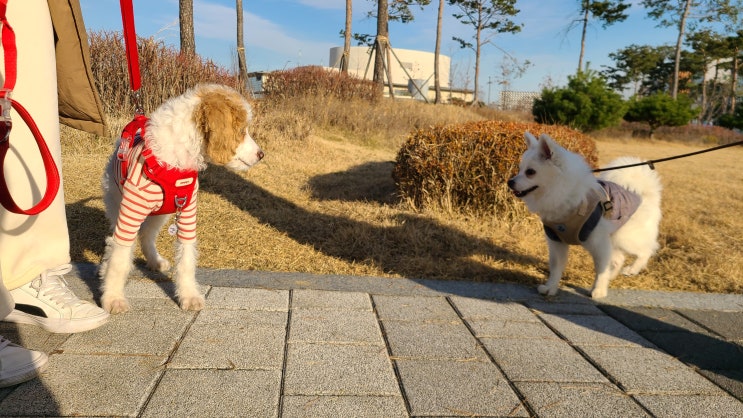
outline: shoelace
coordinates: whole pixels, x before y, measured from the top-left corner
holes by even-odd
[[[41,273],[40,277],[35,280],[39,281],[38,286],[31,285],[38,289],[39,293],[48,298],[52,301],[64,307],[73,307],[83,303],[72,291],[65,280],[63,275],[70,272],[72,267],[69,263],[53,269],[51,269]]]

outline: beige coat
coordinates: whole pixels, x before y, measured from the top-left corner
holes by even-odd
[[[81,8],[78,0],[48,0],[48,4],[55,36],[55,44],[60,122],[71,127],[99,135],[105,135],[105,125],[103,109],[100,97],[96,88],[91,67],[89,45],[86,31],[83,21]]]

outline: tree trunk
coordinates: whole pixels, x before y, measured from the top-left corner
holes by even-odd
[[[386,54],[386,48],[388,40],[388,5],[387,0],[378,0],[377,21],[377,32],[375,42],[375,58],[373,80],[376,83],[382,88],[384,87],[384,77],[385,67],[384,61]]]
[[[245,88],[248,78],[244,44],[243,23],[243,13],[242,0],[236,0],[237,24],[237,45],[238,69],[239,71],[238,76],[241,88]],[[252,89],[248,89],[251,93],[252,93]]]
[[[180,36],[180,52],[185,55],[191,56],[195,54],[194,24],[193,9],[193,0],[179,0],[179,14]]]
[[[707,70],[708,64],[705,58],[705,65],[703,70],[702,83],[702,88],[701,92],[702,96],[701,111],[700,113],[702,121],[706,121],[707,117],[707,85],[708,81],[706,77],[707,77]]]
[[[481,37],[483,17],[482,16],[482,3],[478,3],[478,16],[476,32],[476,58],[475,65],[474,88],[472,106],[476,106],[478,102],[479,78],[480,63],[481,53]]]
[[[348,61],[350,57],[351,30],[352,24],[352,0],[346,0],[345,32],[344,33],[344,44],[343,55],[341,59],[341,72],[347,75],[348,71]]]
[[[693,0],[685,0],[684,10],[679,23],[679,31],[676,44],[674,68],[671,96],[673,99],[677,99],[679,84],[679,77],[681,53],[682,46],[685,30],[686,21],[690,12]]]
[[[434,60],[434,76],[435,98],[434,103],[437,104],[442,102],[441,97],[440,74],[439,67],[441,39],[442,23],[444,4],[444,0],[439,0],[437,23],[435,47]]]
[[[739,54],[740,50],[735,47],[733,56],[731,73],[732,71],[731,84],[731,96],[729,114],[734,114],[737,104],[736,100],[738,80],[739,64]]]
[[[586,38],[587,26],[589,14],[589,7],[588,0],[584,0],[583,5],[585,13],[584,12],[582,31],[580,52],[579,56],[578,71],[579,72],[583,71],[583,61],[585,49],[585,42]]]

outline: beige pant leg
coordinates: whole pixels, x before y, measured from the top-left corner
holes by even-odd
[[[0,321],[4,318],[13,310],[14,306],[14,301],[11,295],[7,289],[4,285],[0,276]]]
[[[10,26],[15,30],[18,55],[17,80],[12,97],[26,108],[38,126],[54,158],[61,175],[61,152],[58,113],[56,66],[52,25],[46,0],[9,0],[7,10],[7,16]],[[5,287],[10,290],[27,283],[44,271],[69,262],[69,238],[66,220],[63,190],[62,186],[50,207],[37,216],[17,215],[0,206],[0,267]],[[13,126],[10,138],[11,148],[6,157],[3,168],[11,195],[21,208],[28,209],[40,200],[46,189],[46,175],[37,145],[30,131],[18,114],[12,111]],[[0,67],[4,84],[4,61]]]

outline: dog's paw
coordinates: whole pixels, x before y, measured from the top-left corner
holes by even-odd
[[[591,293],[591,297],[594,299],[598,299],[606,297],[608,294],[608,289],[604,288],[594,288]]]
[[[159,256],[153,260],[148,260],[146,265],[148,269],[152,271],[161,272],[165,272],[169,271],[171,266],[169,261]]]
[[[195,311],[199,311],[203,309],[205,305],[205,300],[203,296],[199,295],[194,295],[196,296],[184,297],[180,298],[180,305],[181,309],[186,310]]]
[[[556,288],[551,288],[550,286],[546,285],[542,284],[544,285],[540,285],[537,287],[538,293],[539,293],[546,296],[555,296],[557,293],[558,289]]]
[[[123,297],[108,297],[105,295],[102,296],[101,301],[104,310],[112,314],[124,313],[130,310],[130,306],[128,300]]]
[[[641,270],[640,268],[635,268],[635,267],[631,265],[624,267],[621,271],[622,275],[627,276],[634,276],[638,274]]]

